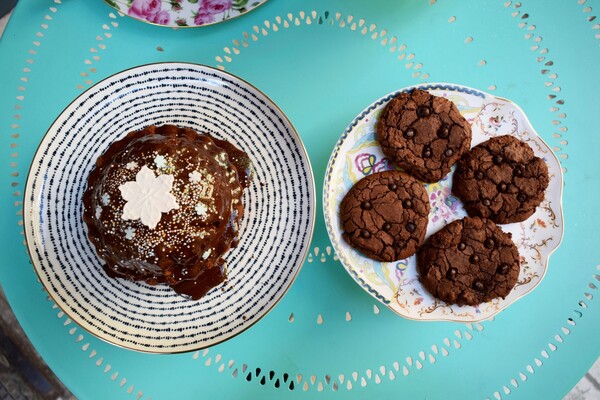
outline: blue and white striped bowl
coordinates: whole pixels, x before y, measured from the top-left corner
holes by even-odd
[[[121,72],[100,82],[75,99],[59,116],[45,135],[33,160],[26,186],[24,213],[26,239],[34,267],[42,284],[59,307],[74,321],[94,335],[113,344],[140,351],[159,353],[185,352],[214,345],[240,333],[258,321],[281,299],[296,277],[307,253],[313,230],[315,215],[315,195],[314,180],[308,156],[299,136],[283,112],[265,95],[248,83],[230,74],[206,66],[184,63],[157,63],[138,67]],[[146,126],[165,124],[184,126],[228,140],[249,154],[254,164],[255,175],[250,187],[244,193],[245,214],[241,227],[239,246],[226,254],[229,280],[225,286],[214,289],[199,301],[191,301],[179,296],[166,286],[157,286],[108,278],[87,237],[82,217],[82,197],[87,177],[97,158],[112,143],[132,131]]]

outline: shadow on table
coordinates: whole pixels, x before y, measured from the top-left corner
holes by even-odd
[[[46,365],[30,343],[14,316],[1,288],[0,289],[0,400],[17,400],[49,399],[74,400],[75,398],[62,384]]]

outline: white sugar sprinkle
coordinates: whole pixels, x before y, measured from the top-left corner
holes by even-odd
[[[204,218],[206,218],[208,209],[206,205],[202,203],[198,203],[195,207],[196,213],[200,216]]]
[[[164,168],[167,164],[165,157],[161,155],[159,155],[155,157],[154,161],[155,165],[159,168]]]
[[[135,234],[135,229],[131,227],[128,227],[125,231],[125,238],[129,240],[131,240],[134,238]]]
[[[190,182],[195,183],[196,183],[200,182],[201,178],[201,174],[197,171],[192,171],[194,172],[189,173],[189,178]]]

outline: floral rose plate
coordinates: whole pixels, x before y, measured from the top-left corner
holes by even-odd
[[[562,196],[562,171],[558,160],[546,143],[538,136],[522,110],[512,102],[474,89],[452,84],[425,84],[414,86],[438,96],[443,96],[455,103],[462,114],[472,125],[472,146],[499,135],[513,135],[529,144],[537,156],[545,160],[549,169],[550,182],[544,200],[533,215],[524,222],[499,226],[506,232],[510,232],[520,254],[521,270],[517,284],[505,299],[498,298],[478,306],[464,306],[450,305],[433,297],[420,283],[416,266],[416,256],[394,262],[385,263],[370,259],[354,249],[343,240],[339,216],[339,204],[350,188],[360,179],[370,174],[395,168],[383,154],[376,140],[375,127],[379,114],[389,101],[400,93],[410,91],[415,87],[409,87],[385,96],[374,102],[356,117],[342,135],[333,151],[326,171],[323,195],[325,221],[330,238],[342,264],[355,281],[370,294],[398,314],[409,319],[472,322],[488,319],[531,291],[539,284],[545,275],[550,254],[559,246],[563,235]],[[429,196],[431,207],[426,238],[450,222],[465,217],[466,213],[460,200],[451,194],[454,167],[450,174],[437,183],[425,184]]]
[[[267,0],[103,0],[109,5],[121,12],[140,21],[167,27],[196,27],[217,24],[240,16],[263,4]]]

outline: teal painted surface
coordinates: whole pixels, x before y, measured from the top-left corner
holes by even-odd
[[[506,6],[504,1],[440,1],[430,6],[426,1],[308,1],[272,0],[244,17],[211,27],[177,31],[146,25],[127,17],[109,16],[114,11],[100,1],[68,2],[21,0],[0,43],[0,115],[1,149],[0,178],[1,236],[5,249],[0,264],[0,281],[21,324],[48,364],[79,398],[131,398],[142,392],[141,398],[198,398],[207,394],[224,398],[495,398],[495,392],[506,398],[504,385],[511,391],[510,398],[562,398],[600,354],[597,332],[600,328],[600,292],[588,284],[599,285],[600,252],[597,239],[599,180],[597,176],[600,120],[595,99],[599,86],[597,66],[600,61],[597,21],[587,21],[600,10],[600,3],[524,1]],[[319,258],[330,244],[324,227],[319,194],[317,224],[311,249],[313,262],[306,262],[291,290],[267,317],[241,335],[204,353],[159,356],[134,353],[105,344],[68,322],[45,296],[29,263],[18,215],[29,163],[45,131],[65,106],[90,85],[120,70],[155,61],[191,61],[224,68],[251,82],[274,100],[293,122],[307,147],[320,194],[325,167],[334,144],[349,122],[370,102],[401,87],[427,81],[459,83],[511,99],[522,107],[538,132],[555,150],[566,170],[564,195],[565,233],[561,247],[551,257],[547,276],[535,291],[480,327],[453,323],[422,323],[401,319],[363,292],[329,254],[323,263]],[[370,36],[384,29],[407,49],[391,53],[391,44]],[[295,381],[295,390],[287,389],[290,379]],[[273,387],[278,378],[281,388]]]

